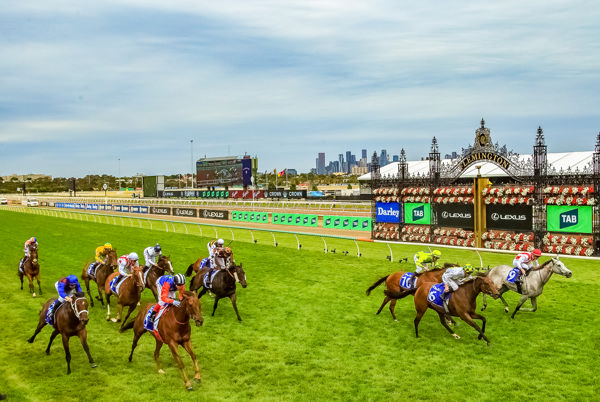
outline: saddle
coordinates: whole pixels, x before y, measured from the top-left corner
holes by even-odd
[[[45,319],[47,324],[53,326],[54,326],[55,322],[54,317],[55,319],[56,312],[61,308],[62,308],[65,303],[62,303],[56,310],[54,306],[58,303],[58,299],[51,304],[46,312],[46,316]]]

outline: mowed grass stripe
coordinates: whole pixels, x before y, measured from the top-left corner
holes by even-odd
[[[149,334],[141,338],[132,363],[127,363],[133,333],[118,333],[118,324],[105,321],[105,311],[98,304],[91,310],[88,328],[90,351],[100,367],[91,370],[77,338],[71,338],[72,374],[68,377],[60,338],[56,338],[49,357],[44,352],[52,329],[46,327],[32,345],[25,342],[34,331],[41,302],[56,294],[52,284],[63,275],[81,272],[96,246],[110,240],[122,255],[159,242],[172,258],[177,272],[184,272],[188,264],[206,253],[206,237],[87,222],[0,210],[0,238],[4,251],[0,266],[6,278],[0,293],[3,303],[0,316],[4,339],[0,354],[0,377],[5,388],[0,390],[14,400],[183,400],[218,401],[225,400],[304,401],[413,399],[418,400],[591,400],[597,396],[598,326],[598,261],[563,259],[574,274],[570,279],[554,276],[539,299],[536,313],[519,313],[513,321],[504,313],[500,301],[489,300],[487,333],[494,345],[491,349],[478,339],[474,330],[463,323],[455,330],[463,339],[455,341],[440,324],[436,313],[428,312],[420,323],[420,339],[414,338],[414,306],[411,298],[399,301],[396,310],[399,322],[393,322],[386,307],[380,316],[373,315],[383,301],[382,288],[378,288],[367,298],[364,290],[379,278],[407,265],[386,262],[387,245],[363,243],[368,249],[361,258],[323,252],[321,248],[274,247],[265,243],[233,242],[235,261],[242,262],[248,276],[248,289],[238,288],[238,305],[243,322],[238,324],[229,300],[222,300],[215,316],[211,318],[213,299],[203,296],[204,327],[193,327],[193,344],[201,366],[202,383],[191,393],[187,392],[167,347],[160,354],[167,374],[158,375],[153,359],[154,341]],[[43,296],[33,300],[26,287],[21,291],[16,271],[24,240],[33,235],[39,238]],[[443,249],[444,261],[478,263],[478,257],[471,251]],[[482,255],[487,266],[510,262],[511,256],[488,253]],[[399,256],[412,256],[420,246],[394,247]],[[181,348],[188,375],[193,372],[190,359]],[[513,309],[519,297],[513,292],[506,297]],[[141,303],[152,300],[151,293],[144,291]]]

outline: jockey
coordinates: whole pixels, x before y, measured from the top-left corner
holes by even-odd
[[[434,250],[430,253],[422,251],[417,252],[414,257],[415,269],[415,273],[418,274],[425,272],[438,267],[436,263],[441,256],[441,252],[438,250]],[[433,267],[429,266],[429,264],[433,264]]]
[[[464,267],[460,267],[448,268],[442,276],[442,281],[444,284],[444,291],[442,297],[446,309],[447,311],[447,305],[446,305],[449,294],[457,290],[459,286],[471,278],[472,273],[473,274],[474,270],[471,264],[465,264]]]
[[[218,250],[222,248],[224,244],[224,240],[222,239],[217,239],[219,240],[214,240],[210,241],[207,245],[207,247],[209,255],[209,259],[210,267],[213,268],[215,267],[215,263],[214,259],[215,255],[218,251]]]
[[[149,268],[153,266],[156,266],[156,257],[162,255],[162,250],[161,246],[157,243],[155,246],[151,246],[146,248],[143,253],[144,258],[145,262],[145,269]]]
[[[30,247],[38,244],[37,241],[36,237],[32,237],[26,241],[24,245],[24,250],[25,256],[26,258],[30,256]]]
[[[183,274],[180,273],[173,276],[169,275],[164,275],[157,279],[156,285],[159,295],[159,301],[155,305],[151,314],[150,321],[154,322],[156,315],[162,307],[171,304],[177,307],[180,305],[180,301],[175,299],[175,291],[178,291],[180,300],[183,300],[183,293],[185,290],[185,284],[186,280]]]
[[[130,271],[131,267],[135,267],[139,266],[139,261],[138,263],[139,258],[137,253],[133,252],[129,254],[119,257],[118,262],[118,269],[119,273],[116,283],[122,280],[121,279],[130,275]]]
[[[62,278],[54,284],[59,296],[57,300],[54,304],[51,314],[54,314],[61,305],[66,301],[71,302],[72,298],[73,292],[81,293],[82,289],[80,285],[76,276],[71,274],[66,277]]]
[[[522,281],[523,276],[528,276],[530,268],[538,267],[539,265],[538,259],[541,255],[541,249],[535,249],[531,252],[523,252],[518,254],[513,261],[513,266],[520,269],[521,274],[514,280],[520,294],[521,292],[521,287]]]
[[[105,243],[105,244],[96,248],[95,253],[95,261],[100,264],[103,264],[109,251],[113,249],[111,243]]]

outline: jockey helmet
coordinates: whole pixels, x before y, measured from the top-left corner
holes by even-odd
[[[440,258],[441,256],[441,252],[438,250],[433,250],[432,252],[432,256],[437,257],[435,258]]]
[[[218,239],[217,241],[217,245],[222,246],[224,244],[224,240],[222,239]]]
[[[154,251],[158,253],[159,251],[160,253],[162,249],[160,245],[158,244],[157,243],[154,247]]]
[[[67,279],[67,281],[71,287],[75,287],[78,282],[77,278],[76,276],[71,274],[72,275],[68,275],[66,279]]]
[[[37,241],[36,237],[32,237],[30,240],[31,242],[36,243]]]
[[[186,281],[185,277],[183,274],[179,273],[174,276],[174,284],[177,286],[181,286],[185,285]]]
[[[538,257],[542,256],[541,255],[541,250],[539,249],[534,249],[532,252],[532,254]]]
[[[471,264],[465,264],[463,268],[465,274],[469,275],[473,273],[474,271],[474,269]]]
[[[129,254],[128,257],[129,260],[137,261],[139,258],[137,254],[138,253],[133,252]]]
[[[105,249],[112,249],[112,247],[111,243],[105,243],[104,246]]]

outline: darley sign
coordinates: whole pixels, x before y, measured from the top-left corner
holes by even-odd
[[[394,202],[390,203],[376,202],[377,218],[377,222],[398,223],[400,222],[400,207],[399,203]]]

